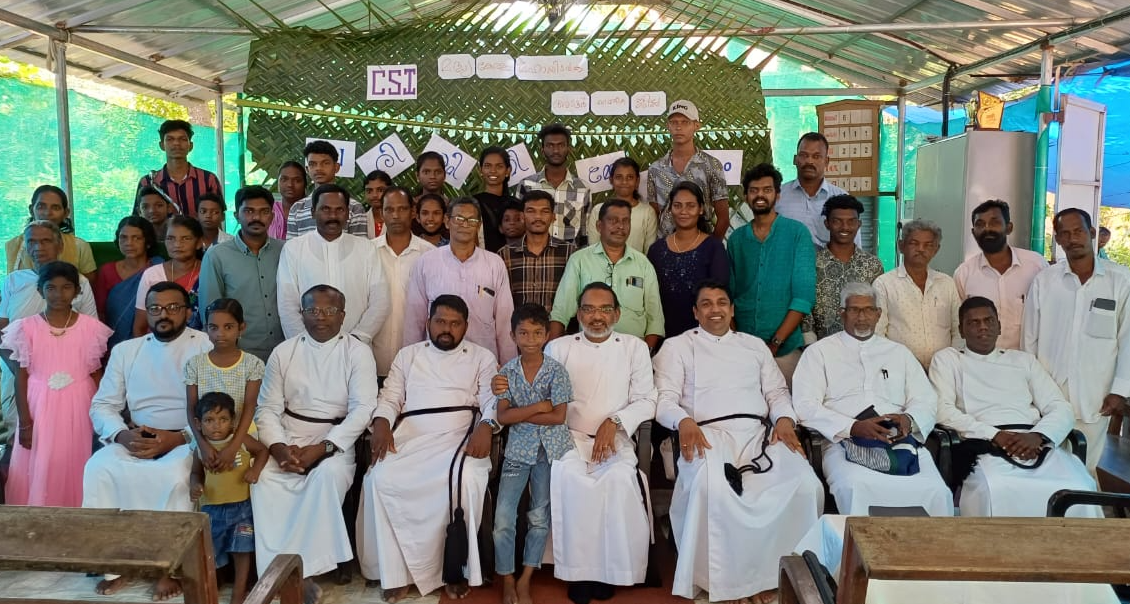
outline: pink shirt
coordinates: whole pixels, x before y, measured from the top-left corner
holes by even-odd
[[[954,277],[960,300],[973,296],[980,296],[990,299],[997,307],[1001,331],[997,344],[998,348],[1021,349],[1021,331],[1024,303],[1033,279],[1048,263],[1042,255],[1026,249],[1012,247],[1012,264],[1002,275],[989,265],[983,252],[967,259],[955,270]]]
[[[275,239],[286,240],[287,236],[287,214],[283,207],[282,201],[275,201],[273,205],[273,218],[268,230],[268,236]]]

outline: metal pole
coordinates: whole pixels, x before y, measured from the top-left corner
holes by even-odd
[[[949,120],[950,90],[953,74],[955,70],[953,65],[951,64],[946,73],[943,80],[941,100],[942,108],[942,114],[941,133],[942,137],[949,137]]]
[[[217,175],[222,190],[227,191],[226,181],[224,167],[224,126],[223,93],[218,91],[215,98],[215,126],[216,148],[216,163]],[[231,196],[233,192],[227,192],[227,196]]]
[[[1036,143],[1030,240],[1030,249],[1043,255],[1045,248],[1045,230],[1047,193],[1048,161],[1050,142],[1050,113],[1053,109],[1053,56],[1054,46],[1045,44],[1042,48],[1040,83],[1036,108],[1038,124],[1038,134]]]
[[[238,142],[237,149],[239,154],[237,163],[239,172],[239,183],[241,188],[246,186],[246,135],[244,123],[244,111],[242,106],[238,105],[235,107],[237,126],[237,138]],[[237,96],[241,96],[241,92]]]
[[[900,93],[900,89],[896,87],[864,87],[850,88],[808,88],[786,89],[763,89],[763,97],[798,97],[821,96],[844,97],[867,96],[896,96]]]
[[[61,187],[66,193],[71,203],[72,217],[75,201],[73,190],[69,119],[69,109],[68,88],[66,76],[66,46],[63,42],[52,40],[50,44],[54,64],[53,68],[55,76],[57,120],[57,128]]]
[[[900,94],[897,101],[898,122],[897,145],[896,174],[896,220],[901,222],[903,215],[903,210],[905,202],[905,166],[906,144],[906,94]]]

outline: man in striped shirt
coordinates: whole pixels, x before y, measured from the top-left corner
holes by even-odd
[[[338,150],[328,141],[318,140],[308,143],[303,151],[309,179],[313,181],[314,188],[327,184],[334,184],[340,167]],[[286,240],[294,239],[304,234],[316,230],[316,224],[312,212],[311,198],[307,196],[291,206],[287,220]],[[368,220],[364,207],[357,201],[349,199],[349,219],[345,232],[364,238],[368,237]]]
[[[166,162],[160,171],[154,171],[140,179],[137,187],[138,191],[147,186],[152,186],[163,191],[176,205],[181,214],[197,217],[198,198],[206,193],[222,194],[220,181],[214,173],[191,165],[186,158],[193,148],[193,130],[191,124],[182,120],[166,120],[159,129],[160,139],[160,148],[166,153]]]
[[[591,192],[582,180],[568,171],[567,160],[571,152],[571,130],[562,124],[556,123],[544,126],[539,132],[538,137],[541,142],[541,152],[546,162],[544,169],[519,183],[519,197],[532,190],[546,191],[554,197],[554,210],[557,220],[551,227],[550,236],[573,243],[579,247],[585,245],[589,237],[597,235],[587,233],[588,215],[592,208]]]

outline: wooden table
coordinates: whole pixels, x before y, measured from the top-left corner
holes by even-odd
[[[850,517],[846,521],[841,570],[836,600],[838,604],[864,604],[869,579],[894,580],[1098,583],[1130,583],[1130,519],[1024,518],[900,518]]]

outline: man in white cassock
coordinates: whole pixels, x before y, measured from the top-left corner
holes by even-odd
[[[759,338],[730,330],[733,308],[729,295],[722,283],[707,281],[699,284],[693,311],[699,327],[667,340],[653,361],[658,392],[657,422],[679,433],[681,453],[670,513],[678,554],[672,594],[694,600],[699,589],[708,591],[710,601],[744,601],[762,604],[773,600],[778,581],[779,557],[789,554],[822,513],[824,488],[806,460],[795,432],[796,420],[785,379],[767,346]],[[740,471],[740,494],[727,480],[726,465]]]
[[[632,585],[645,581],[651,532],[647,479],[638,469],[632,436],[641,424],[655,418],[656,396],[649,350],[642,339],[613,331],[620,314],[620,304],[611,288],[602,282],[587,284],[579,296],[577,318],[584,333],[555,339],[547,345],[545,353],[565,366],[573,384],[574,401],[569,404],[566,421],[577,447],[551,465],[551,527],[555,577],[571,582],[568,596],[579,604],[612,597],[613,585]]]
[[[823,471],[840,514],[868,515],[871,506],[909,507],[922,506],[930,516],[952,516],[954,512],[953,498],[927,450],[905,442],[910,435],[921,444],[934,427],[937,410],[937,397],[921,365],[907,347],[873,333],[881,312],[876,303],[876,292],[871,285],[848,282],[841,291],[841,316],[845,331],[821,340],[806,349],[799,363],[794,381],[793,404],[801,424],[819,432],[830,442],[823,450]],[[911,475],[888,474],[849,460],[845,449],[854,438],[880,442],[917,456],[920,471]]]
[[[362,574],[369,580],[379,579],[386,603],[402,601],[413,583],[423,596],[444,584],[443,566],[446,528],[455,507],[462,506],[467,531],[468,555],[463,572],[463,580],[445,585],[448,598],[465,598],[470,586],[483,584],[476,538],[491,466],[489,457],[492,434],[501,429],[495,419],[495,402],[490,383],[498,368],[493,352],[465,339],[470,309],[462,298],[444,293],[430,304],[427,326],[428,340],[403,347],[396,355],[372,418],[372,466],[364,477],[357,535]]]
[[[947,348],[934,354],[929,375],[938,395],[938,422],[956,430],[964,441],[952,450],[959,479],[975,464],[962,485],[960,502],[961,516],[1045,516],[1049,497],[1059,489],[1096,490],[1096,485],[1081,460],[1059,446],[1074,427],[1074,412],[1061,390],[1033,354],[1017,350],[996,348],[1001,326],[994,303],[985,297],[970,297],[959,308],[960,328],[966,346],[962,349]],[[1069,510],[1070,516],[1103,517],[1100,507],[1076,506]],[[1042,456],[1042,460],[1034,470],[1016,466],[1033,464]]]
[[[344,335],[352,335],[368,345],[381,328],[390,311],[389,287],[376,249],[369,240],[344,232],[349,220],[349,193],[343,188],[333,183],[316,187],[311,196],[316,230],[288,241],[282,250],[277,273],[278,311],[285,337],[290,338],[303,334],[305,323],[301,312],[303,292],[317,285],[329,285],[343,293],[347,304],[342,327]]]
[[[187,328],[189,295],[179,284],[161,281],[151,287],[146,296],[146,315],[150,333],[121,343],[113,349],[90,410],[94,431],[105,445],[87,461],[83,479],[83,507],[140,510],[193,511],[189,493],[189,480],[192,464],[182,370],[189,358],[212,349],[212,345],[204,333]],[[154,600],[166,600],[181,593],[179,582],[166,576],[159,580],[154,591]],[[99,594],[112,595],[124,586],[124,577],[108,575],[95,588]],[[122,412],[128,409],[131,424],[124,422]]]
[[[328,285],[317,285],[302,295],[303,333],[279,344],[268,358],[255,415],[260,440],[270,449],[271,459],[250,491],[255,524],[256,562],[260,577],[277,554],[298,554],[302,556],[305,604],[318,601],[321,589],[310,579],[354,558],[341,506],[355,474],[354,444],[367,425],[376,403],[378,392],[375,364],[370,347],[344,331],[348,301],[340,291]]]

